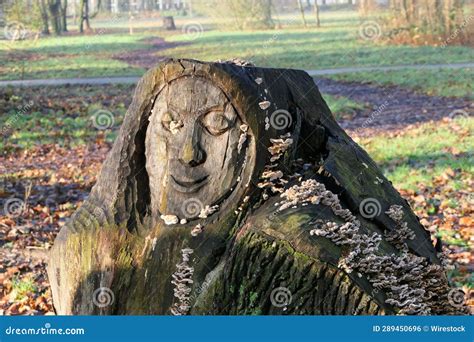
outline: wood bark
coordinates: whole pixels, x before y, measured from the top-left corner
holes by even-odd
[[[162,19],[162,27],[166,30],[176,30],[176,28],[173,16],[164,16]]]
[[[316,21],[316,27],[320,28],[320,14],[319,16],[320,12],[319,5],[318,6],[317,1],[315,1],[314,6],[314,13]]]
[[[409,254],[413,260],[423,260],[424,268],[434,268],[439,286],[437,301],[440,307],[431,304],[432,313],[450,312],[447,302],[447,280],[440,271],[440,261],[427,233],[409,207],[366,153],[339,127],[310,76],[303,71],[252,67],[227,63],[207,63],[191,60],[167,60],[148,72],[139,83],[115,143],[88,199],[60,232],[51,251],[48,269],[55,309],[60,314],[288,314],[393,314],[399,311],[386,290],[375,288],[371,274],[346,271],[340,264],[352,250],[323,236],[312,236],[311,231],[318,222],[344,223],[340,216],[323,202],[293,206],[280,212],[282,197],[261,185],[263,176],[269,167],[283,171],[288,183],[282,183],[285,189],[302,184],[297,176],[323,184],[329,193],[336,194],[343,209],[353,213],[353,221],[359,222],[361,233],[384,236],[378,252],[380,257]],[[222,171],[222,180],[239,175],[238,181],[223,195],[217,189],[200,199],[219,197],[219,209],[206,217],[190,217],[186,222],[166,224],[160,211],[163,207],[177,209],[176,193],[157,181],[162,173],[155,174],[155,164],[149,160],[156,152],[166,165],[166,152],[158,152],[159,144],[167,139],[176,142],[161,151],[177,147],[176,157],[192,168],[209,161],[195,149],[208,147],[211,135],[201,132],[207,121],[196,108],[204,104],[217,108],[213,101],[220,98],[228,118],[235,111],[240,122],[233,128],[247,133],[247,139],[240,145],[238,155],[245,155],[245,163],[229,173]],[[403,219],[413,234],[402,250],[387,238],[387,233],[400,231],[400,225],[384,212],[394,205],[403,210]],[[159,119],[173,107],[164,108],[169,101],[182,102],[197,119]],[[161,126],[189,130],[191,124],[200,132],[191,131],[194,144],[176,143],[181,133],[163,132]],[[365,217],[360,208],[367,198],[378,199],[380,214],[370,218]],[[275,144],[291,136],[293,143],[275,160]],[[235,156],[230,143],[205,153]],[[273,113],[283,113],[288,120],[284,126],[275,124]],[[319,169],[301,168],[301,163],[319,165]],[[195,91],[208,83],[206,92]],[[189,158],[181,158],[180,151],[189,153]],[[199,224],[199,234],[192,234]],[[153,141],[154,133],[162,134]]]
[[[42,22],[42,29],[41,33],[47,35],[51,34],[50,33],[49,28],[49,22],[48,11],[47,7],[46,0],[37,0],[38,2],[38,6],[40,11]]]
[[[84,32],[84,14],[85,10],[84,8],[87,1],[85,0],[80,0],[79,5],[79,22],[78,27],[79,25],[79,32],[82,33]]]
[[[60,35],[62,31],[60,7],[61,7],[61,0],[48,0],[49,17],[51,22],[51,25],[55,34]]]
[[[307,23],[305,17],[304,10],[301,0],[297,0],[298,6],[301,16],[304,27],[307,27]]]
[[[90,23],[90,19],[95,17],[98,13],[100,9],[101,4],[100,0],[97,3],[97,9],[94,13],[90,13],[90,8],[89,1],[87,0],[80,0],[79,9],[79,32],[82,33],[85,31],[89,31],[92,29]]]
[[[68,1],[66,0],[62,0],[64,1],[60,1],[60,5],[61,21],[61,25],[63,33],[68,31],[67,26],[67,13]]]

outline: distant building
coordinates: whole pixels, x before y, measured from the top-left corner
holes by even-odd
[[[127,1],[119,0],[105,0],[105,4],[103,6],[108,10],[114,13],[133,11],[132,12],[138,11],[167,10],[177,10],[186,9],[188,4],[186,0],[131,0]]]
[[[159,10],[166,10],[181,9],[185,9],[187,4],[185,0],[157,0],[156,3],[157,1],[156,9]]]

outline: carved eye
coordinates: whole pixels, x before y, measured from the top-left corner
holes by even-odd
[[[231,128],[231,123],[223,114],[219,112],[211,111],[202,118],[202,124],[211,135],[218,135],[222,134]]]

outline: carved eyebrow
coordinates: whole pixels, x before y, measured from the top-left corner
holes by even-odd
[[[217,110],[220,111],[224,112],[225,106],[219,105],[212,105],[214,106],[210,106],[202,108],[199,109],[198,112],[199,115],[207,114],[208,112]]]
[[[199,116],[206,114],[211,111],[216,110],[221,111],[224,113],[228,103],[227,103],[223,105],[218,104],[205,107],[199,109],[197,112]],[[171,104],[168,104],[168,108],[177,113],[178,114],[184,113],[185,114],[191,114],[188,112],[183,110],[176,107]],[[230,120],[232,120],[231,117]]]

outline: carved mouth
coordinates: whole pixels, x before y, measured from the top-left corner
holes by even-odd
[[[178,180],[173,176],[171,175],[172,182],[171,182],[174,188],[179,192],[188,193],[192,193],[197,191],[205,185],[208,181],[208,175],[205,176],[193,181],[186,181]]]

